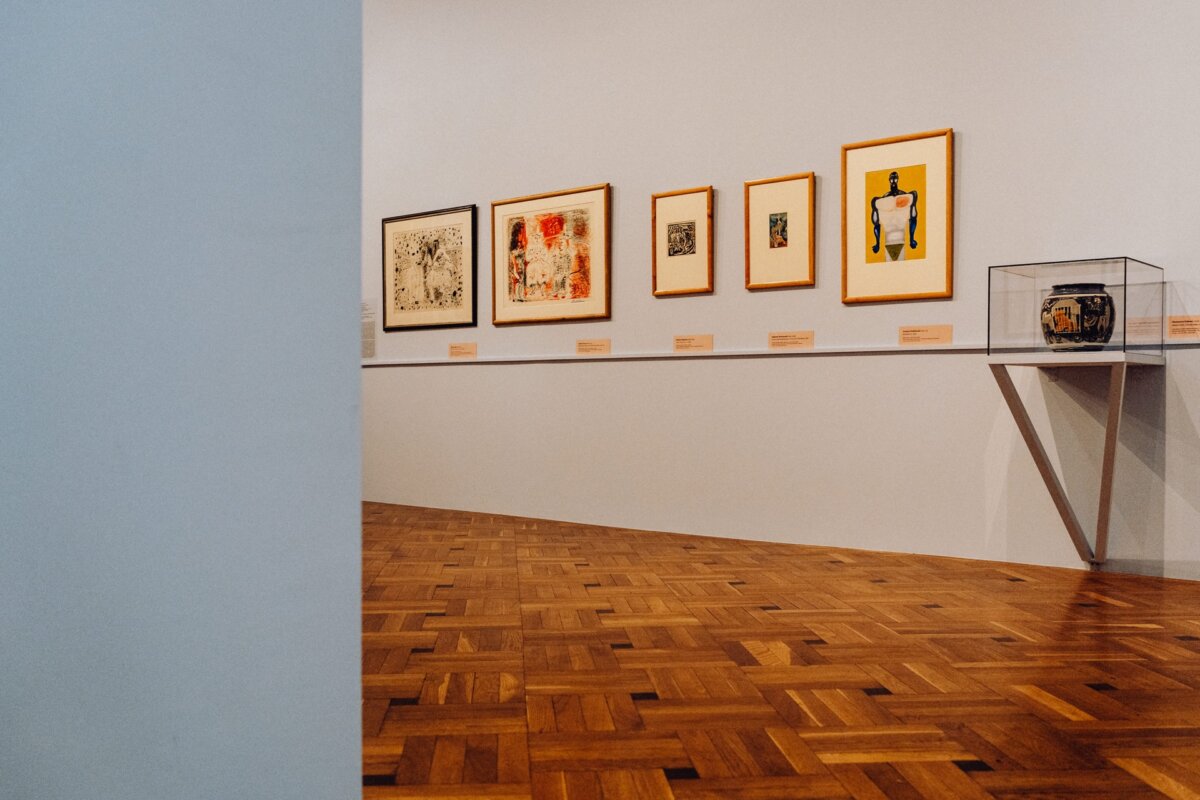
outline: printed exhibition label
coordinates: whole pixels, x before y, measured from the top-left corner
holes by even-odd
[[[373,304],[364,302],[361,306],[361,329],[362,333],[361,348],[361,358],[365,360],[376,358],[375,308]]]
[[[899,331],[899,346],[940,345],[948,345],[952,343],[953,325],[927,325],[925,326],[900,326]]]
[[[679,335],[674,337],[674,351],[678,353],[683,352],[712,352],[714,347],[714,338],[712,334],[706,334],[702,335]]]
[[[770,332],[768,338],[768,349],[773,350],[795,350],[810,349],[814,347],[814,331],[810,330],[796,331]]]
[[[576,341],[576,355],[607,355],[611,354],[611,339],[605,338],[600,339],[580,339]]]
[[[1127,340],[1144,343],[1157,341],[1162,334],[1162,317],[1130,317],[1126,319],[1125,332]]]
[[[451,343],[449,346],[449,358],[454,359],[475,359],[477,356],[477,342],[466,342],[464,343]]]
[[[1192,315],[1187,316],[1168,316],[1168,338],[1173,339],[1195,339],[1200,338],[1200,316]]]

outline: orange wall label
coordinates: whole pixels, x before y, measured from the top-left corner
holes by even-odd
[[[449,358],[454,359],[473,359],[477,357],[477,342],[467,342],[465,343],[451,343],[449,346]]]
[[[714,345],[714,338],[712,334],[705,335],[683,335],[674,337],[674,352],[712,352]]]
[[[611,339],[603,338],[605,339],[580,339],[576,341],[576,355],[606,355],[611,354]]]
[[[1200,338],[1200,316],[1168,316],[1168,338],[1175,339],[1193,339]]]
[[[1151,339],[1156,339],[1162,334],[1162,317],[1131,317],[1126,320],[1126,338]]]
[[[953,336],[953,325],[928,325],[926,326],[900,326],[899,331],[899,344],[903,346],[940,344],[951,344]]]
[[[814,331],[810,330],[800,331],[770,332],[768,336],[768,349],[773,350],[790,350],[809,349],[814,347]]]

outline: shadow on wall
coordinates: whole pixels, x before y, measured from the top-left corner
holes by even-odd
[[[989,499],[989,537],[998,558],[1019,563],[1044,563],[1086,569],[1087,564],[1079,559],[1012,415],[1001,400],[997,404],[989,450],[996,455],[989,485],[995,488]],[[1042,369],[1015,367],[1007,369],[1051,461],[1055,463],[1055,443],[1048,423]]]
[[[1164,297],[1165,313],[1168,318],[1182,316],[1191,316],[1200,314],[1200,288],[1190,282],[1172,281],[1165,281],[1164,286]]]
[[[1170,435],[1166,440],[1166,485],[1168,490],[1166,559],[1173,577],[1200,580],[1200,561],[1196,557],[1198,549],[1196,520],[1200,515],[1200,432],[1197,427],[1200,392],[1200,349],[1182,349],[1171,352],[1168,358],[1168,366],[1161,379],[1164,383],[1166,428]]]
[[[1124,408],[1120,429],[1114,476],[1107,570],[1163,576],[1166,562],[1166,387],[1165,368],[1131,367],[1127,370]],[[1061,368],[1041,371],[1040,382],[1051,432],[1046,444],[1057,459],[1064,488],[1093,547],[1097,515],[1109,385],[1108,369]]]
[[[1194,369],[1182,373],[1170,371],[1167,376],[1167,418],[1172,437],[1170,445],[1169,461],[1172,491],[1188,504],[1191,510],[1200,514],[1200,480],[1197,475],[1200,463],[1200,433],[1189,411],[1189,402],[1194,405],[1196,396],[1200,396],[1200,384]],[[1193,363],[1200,362],[1200,349],[1174,353],[1171,358],[1189,358]],[[1190,380],[1193,385],[1183,385],[1181,381]],[[1176,469],[1181,473],[1175,478]]]

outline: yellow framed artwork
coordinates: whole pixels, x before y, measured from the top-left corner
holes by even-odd
[[[946,298],[953,296],[953,130],[945,129],[842,146],[842,303],[853,303]]]

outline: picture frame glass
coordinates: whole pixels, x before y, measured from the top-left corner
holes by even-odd
[[[475,261],[475,205],[382,219],[383,290],[383,330],[390,331],[411,328],[476,325],[475,307],[476,280]]]
[[[814,281],[813,214],[813,175],[806,175],[747,182],[745,191],[746,287],[750,289],[813,285]]]
[[[662,295],[707,292],[712,290],[712,266],[711,187],[661,194],[652,196],[653,240],[653,294]]]
[[[843,147],[843,302],[856,302],[950,297],[952,293],[952,130]]]
[[[595,187],[544,194],[493,203],[493,321],[497,324],[520,322],[536,322],[609,317],[608,221],[609,187],[604,184]]]

